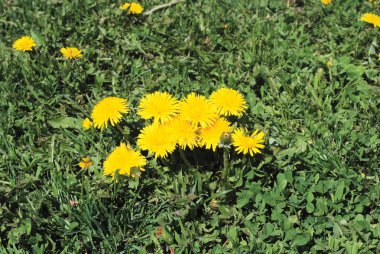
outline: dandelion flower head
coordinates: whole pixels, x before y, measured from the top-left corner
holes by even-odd
[[[206,149],[211,149],[215,152],[219,144],[222,136],[225,133],[230,131],[231,127],[230,128],[231,123],[225,119],[223,118],[218,118],[213,124],[206,127],[200,129],[199,134],[199,142],[200,146],[205,146]]]
[[[19,51],[23,51],[23,52],[27,51],[31,51],[33,47],[37,46],[35,42],[31,37],[27,36],[24,36],[16,40],[13,44],[13,48]]]
[[[116,147],[107,158],[104,163],[104,175],[106,176],[111,175],[113,178],[118,169],[120,175],[125,175],[134,176],[131,170],[136,168],[141,171],[145,171],[143,167],[146,165],[146,158],[138,151],[133,150],[124,143],[121,143],[120,146]]]
[[[99,129],[103,129],[108,127],[108,122],[110,122],[112,126],[120,122],[123,113],[127,113],[129,110],[127,104],[127,100],[122,98],[114,97],[107,97],[96,104],[92,112],[91,117],[94,123],[94,127]]]
[[[375,26],[376,27],[380,27],[380,16],[370,13],[365,13],[361,16],[360,20],[371,24]]]
[[[61,48],[60,51],[64,56],[67,59],[75,59],[80,58],[84,55],[82,55],[82,51],[75,47],[67,47],[65,48]]]
[[[195,126],[208,127],[206,126],[210,125],[215,122],[218,117],[216,110],[212,103],[203,96],[202,95],[198,95],[194,93],[190,93],[184,100],[180,102],[180,115],[183,120],[191,122]]]
[[[154,118],[154,120],[163,123],[169,122],[174,116],[178,113],[179,107],[178,101],[173,96],[166,92],[153,92],[155,93],[148,94],[143,98],[140,101],[138,108],[138,114],[144,119]]]
[[[198,143],[197,128],[194,126],[189,122],[177,117],[170,122],[168,126],[170,135],[182,149],[186,149],[186,147],[187,147],[192,150],[195,146],[196,147]]]
[[[227,88],[220,88],[220,89],[212,93],[210,97],[210,101],[217,107],[217,110],[220,115],[227,116],[231,115],[238,116],[242,116],[245,111],[247,108],[246,102],[242,94],[239,92],[235,90]]]
[[[232,144],[236,147],[235,150],[239,153],[247,154],[248,153],[252,156],[257,153],[261,153],[260,149],[264,148],[263,142],[264,142],[263,138],[265,134],[262,132],[258,130],[254,131],[250,136],[246,134],[246,130],[242,128],[238,128],[233,132],[232,136],[232,140],[233,140]]]
[[[84,157],[86,158],[82,158],[82,160],[78,163],[80,164],[78,164],[81,169],[87,168],[91,166],[92,164],[93,166],[93,164],[92,160],[88,157]]]
[[[169,128],[167,124],[161,124],[157,122],[143,128],[138,136],[137,145],[143,150],[147,150],[155,155],[155,158],[160,157],[165,157],[174,151],[176,146],[176,140],[170,134]]]

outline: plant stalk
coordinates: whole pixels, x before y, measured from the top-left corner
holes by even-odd
[[[190,163],[185,154],[182,148],[180,146],[179,149],[179,153],[181,158],[185,164],[188,168],[193,168],[192,164]]]
[[[161,4],[154,7],[148,11],[144,12],[143,15],[150,15],[154,12],[161,9],[169,7],[172,5],[180,3],[186,1],[184,0],[173,0],[170,2],[165,4]]]
[[[221,180],[224,186],[225,187],[226,187],[228,180],[229,173],[230,169],[229,152],[229,148],[225,147],[224,149],[223,147],[223,163],[224,165],[223,170],[221,174]]]

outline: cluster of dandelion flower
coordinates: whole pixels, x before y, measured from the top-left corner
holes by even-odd
[[[129,143],[121,143],[108,157],[104,163],[104,175],[110,175],[114,177],[116,172],[121,175],[135,176],[146,164],[146,160],[139,150],[146,151],[156,158],[164,158],[175,151],[177,147],[183,150],[188,149],[203,148],[216,151],[218,147],[234,146],[237,153],[249,154],[252,156],[257,153],[261,153],[260,149],[264,148],[264,133],[257,130],[250,136],[245,128],[237,128],[229,119],[237,119],[243,116],[248,107],[243,95],[238,91],[228,88],[221,88],[207,97],[192,92],[180,100],[166,92],[155,92],[145,95],[140,101],[137,107],[137,114],[147,122],[146,126],[141,129],[137,137],[136,144],[137,149],[133,149]],[[128,101],[122,98],[114,97],[107,97],[96,104],[91,115],[92,121],[86,117],[83,123],[83,128],[88,129],[92,126],[98,129],[105,130],[109,125],[118,126],[124,114],[129,113]]]

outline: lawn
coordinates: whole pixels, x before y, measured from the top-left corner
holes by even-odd
[[[0,8],[0,253],[261,253],[380,253],[380,59],[380,28],[359,20],[365,12],[380,14],[378,1],[355,1],[335,0],[326,6],[318,0],[184,0],[166,7],[161,5],[170,1],[154,0],[140,2],[144,9],[141,15],[118,9],[123,2],[116,0],[1,0]],[[233,128],[244,127],[251,133],[257,129],[265,134],[262,152],[253,155],[240,153],[229,143],[214,150],[200,147],[176,149],[163,158],[141,149],[141,153],[146,159],[145,171],[138,171],[134,177],[116,173],[114,177],[104,175],[104,162],[115,148],[125,141],[138,150],[138,134],[150,122],[138,115],[140,98],[157,91],[168,93],[180,101],[192,93],[207,97],[222,87],[233,89],[243,95],[247,106],[243,116],[230,118]],[[127,99],[129,110],[117,125],[102,129],[82,127],[83,120],[91,117],[95,105],[109,96]],[[31,51],[23,52],[12,48],[13,43],[22,36],[30,36],[37,44]],[[59,50],[64,47],[76,47],[82,51],[82,58],[67,60]],[[91,166],[82,168],[78,164],[88,156]]]

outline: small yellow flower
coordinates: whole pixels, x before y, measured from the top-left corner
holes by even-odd
[[[75,59],[80,58],[84,55],[82,55],[82,51],[75,47],[67,47],[65,48],[61,48],[60,51],[64,56],[67,59]]]
[[[88,130],[93,124],[93,123],[89,118],[85,118],[82,124],[82,127],[86,130]]]
[[[375,26],[376,27],[380,27],[380,16],[370,13],[365,13],[361,16],[360,20],[371,24]]]
[[[88,157],[84,157],[79,163],[80,164],[78,164],[81,169],[87,168],[91,166],[92,164],[93,166],[93,164],[92,160]]]
[[[239,153],[247,154],[248,153],[252,156],[257,153],[261,153],[260,149],[264,148],[263,142],[264,142],[263,138],[265,134],[262,132],[258,130],[254,131],[252,135],[250,136],[246,135],[246,130],[241,128],[237,128],[232,135],[233,143],[233,144],[236,148],[234,149]]]
[[[129,3],[125,3],[119,7],[120,10],[124,10],[129,9],[128,12],[130,14],[140,14],[142,13],[144,9],[140,4],[133,2]]]
[[[327,5],[328,5],[333,1],[331,0],[321,0],[322,4]]]
[[[119,175],[123,175],[136,176],[133,174],[138,173],[133,170],[145,171],[143,167],[146,165],[146,158],[142,155],[141,155],[140,151],[135,151],[125,144],[121,142],[120,146],[116,147],[107,158],[104,163],[104,175],[106,176],[111,175],[113,178],[117,170],[119,170]]]
[[[13,48],[19,51],[23,51],[23,52],[27,51],[31,51],[33,47],[37,46],[37,45],[33,39],[31,37],[27,36],[24,36],[16,40],[13,44]]]
[[[380,62],[380,52],[378,55],[378,59]]]
[[[94,127],[99,129],[103,129],[108,127],[108,122],[110,122],[112,126],[120,122],[123,113],[127,113],[129,110],[126,99],[114,97],[107,97],[96,104],[92,112],[91,117],[94,122]]]
[[[332,68],[333,64],[332,60],[330,59],[326,64],[328,68]]]

